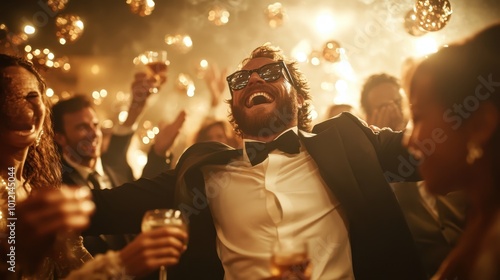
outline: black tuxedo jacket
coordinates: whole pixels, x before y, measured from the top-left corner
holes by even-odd
[[[401,145],[402,134],[386,130],[374,132],[361,121],[349,113],[344,113],[339,116],[316,125],[312,131],[317,134],[312,137],[301,137],[302,142],[319,167],[322,178],[340,202],[347,217],[352,253],[353,266],[356,279],[426,279],[409,230],[395,197],[387,181],[398,180],[417,181],[419,177],[406,150]],[[223,272],[215,250],[215,231],[204,191],[204,181],[199,167],[208,164],[224,164],[241,156],[241,151],[219,143],[201,143],[191,146],[181,157],[175,170],[168,171],[153,179],[142,179],[112,190],[94,191],[94,200],[98,207],[89,232],[138,232],[142,213],[151,208],[177,207],[188,213],[190,220],[190,243],[179,264],[173,267],[169,275],[173,279],[222,279]],[[224,178],[220,178],[219,183],[224,184]],[[106,203],[112,200],[120,203]]]

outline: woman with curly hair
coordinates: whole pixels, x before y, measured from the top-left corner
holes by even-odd
[[[0,54],[0,155],[0,255],[0,279],[57,279],[65,277],[69,279],[120,279],[128,275],[142,276],[162,266],[176,263],[185,246],[186,234],[178,228],[162,228],[142,234],[120,252],[110,252],[94,260],[82,245],[82,239],[77,233],[88,225],[94,206],[89,199],[90,193],[88,189],[61,187],[61,178],[58,154],[54,148],[49,102],[45,94],[45,83],[31,63],[21,58]]]
[[[65,249],[65,242],[56,241],[56,232],[69,228],[80,229],[88,223],[88,217],[94,205],[88,200],[88,192],[68,189],[61,192],[56,191],[60,186],[61,176],[58,155],[53,144],[49,102],[45,95],[45,84],[39,73],[25,60],[6,55],[0,55],[0,134],[0,155],[1,198],[2,224],[1,232],[5,232],[7,223],[10,225],[8,235],[12,236],[14,231],[17,243],[13,239],[2,243],[2,250],[5,250],[4,244],[14,244],[8,251],[15,251],[18,256],[17,263],[13,262],[11,267],[20,266],[16,269],[7,269],[12,272],[14,270],[24,276],[33,274],[42,279],[63,276],[68,273],[67,269],[79,267],[87,251],[80,245],[82,255],[77,258],[69,257],[59,258],[46,256],[46,251],[57,243],[60,251]],[[11,222],[6,218],[17,218],[18,224]],[[70,211],[66,206],[80,206]]]

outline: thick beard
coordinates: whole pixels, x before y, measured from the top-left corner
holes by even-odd
[[[243,135],[257,137],[267,137],[281,132],[290,127],[293,122],[298,118],[298,107],[295,98],[295,93],[293,92],[289,95],[287,95],[280,99],[276,99],[276,106],[272,113],[265,114],[261,114],[254,116],[248,116],[244,110],[246,108],[243,103],[236,106],[232,105],[231,108],[233,117],[239,129],[242,131]]]

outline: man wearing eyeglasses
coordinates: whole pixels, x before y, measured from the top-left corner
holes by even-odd
[[[93,192],[97,208],[91,231],[101,231],[105,228],[119,230],[138,228],[141,215],[146,209],[172,207],[181,209],[190,219],[190,243],[179,264],[169,268],[169,279],[263,279],[271,277],[270,266],[272,244],[277,240],[302,239],[308,242],[313,279],[425,279],[407,224],[386,180],[418,180],[415,168],[408,171],[409,154],[401,145],[401,133],[384,130],[374,132],[353,115],[346,113],[317,125],[311,130],[308,115],[310,97],[307,81],[294,62],[287,60],[278,48],[265,45],[256,49],[243,61],[241,70],[234,73],[227,78],[232,97],[228,102],[231,109],[230,121],[244,141],[243,149],[235,149],[220,143],[198,143],[188,149],[180,159],[175,170],[168,171],[151,180],[143,179],[112,190]],[[103,202],[110,198],[124,203],[109,210]],[[108,222],[127,210],[127,221]],[[220,259],[225,272],[223,277],[221,267],[216,257]]]

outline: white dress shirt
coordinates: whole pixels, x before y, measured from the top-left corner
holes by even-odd
[[[291,238],[308,240],[309,254],[313,268],[312,279],[354,279],[347,227],[340,214],[340,204],[331,193],[319,173],[318,167],[306,150],[302,146],[299,154],[287,154],[278,150],[272,151],[262,163],[252,166],[246,155],[226,165],[211,165],[203,168],[206,192],[217,233],[217,245],[218,253],[224,267],[226,279],[262,279],[270,276],[270,261],[272,244],[275,240]],[[297,133],[296,126],[293,131]]]

